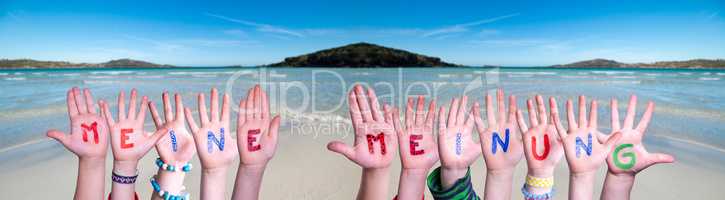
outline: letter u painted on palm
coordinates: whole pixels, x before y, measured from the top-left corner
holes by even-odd
[[[532,136],[531,138],[531,142],[532,148],[531,148],[533,156],[536,160],[543,160],[547,158],[550,151],[550,145],[549,138],[548,134],[544,134],[544,150],[543,154],[539,155],[537,152],[537,140],[535,136]]]
[[[385,155],[387,153],[386,148],[385,138],[383,133],[382,132],[376,135],[369,134],[367,135],[366,136],[369,152],[372,154],[374,153],[374,143],[375,141],[379,142],[379,145],[381,150],[381,154]]]
[[[587,142],[588,144],[586,146],[580,137],[576,137],[576,156],[577,158],[580,157],[581,151],[581,149],[584,149],[587,155],[590,156],[591,156],[592,152],[592,135],[593,134],[589,133],[587,138]]]
[[[510,132],[508,128],[506,129],[505,130],[505,142],[501,139],[500,135],[496,132],[493,132],[492,139],[492,145],[491,150],[494,155],[495,155],[497,151],[497,147],[499,144],[502,148],[502,152],[507,152],[509,144],[510,138]]]

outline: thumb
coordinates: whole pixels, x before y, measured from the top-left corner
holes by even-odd
[[[62,132],[58,130],[52,129],[53,130],[48,130],[46,134],[47,136],[54,139],[65,146],[67,142],[67,138],[65,134]]]
[[[161,139],[168,131],[168,129],[167,128],[163,128],[156,131],[150,136],[150,140],[154,142],[149,142],[148,141],[149,145],[154,145],[158,144]]]
[[[666,163],[672,163],[676,160],[675,159],[672,155],[660,153],[652,153],[654,154],[650,154],[651,159],[653,163],[653,164]]]
[[[281,119],[279,115],[276,115],[272,120],[269,125],[269,131],[268,136],[275,141],[276,141],[278,134],[278,130],[280,125],[280,121]]]
[[[614,134],[610,136],[609,136],[604,145],[607,149],[607,152],[611,152],[614,147],[619,140],[621,139],[622,135],[622,133],[620,132],[618,132]]]
[[[348,159],[353,160],[355,156],[354,151],[349,145],[348,147],[345,143],[338,141],[333,141],[327,144],[327,146],[328,150],[341,154],[348,158]]]

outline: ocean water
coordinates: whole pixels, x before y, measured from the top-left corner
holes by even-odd
[[[368,84],[375,88],[381,102],[400,107],[407,95],[423,95],[436,98],[440,105],[447,104],[452,97],[467,94],[474,101],[482,102],[484,94],[498,87],[504,88],[506,92],[518,96],[518,108],[525,108],[525,100],[536,94],[557,97],[561,109],[566,99],[583,95],[599,100],[599,123],[603,132],[609,132],[609,100],[616,97],[620,102],[620,115],[623,119],[629,95],[638,94],[638,120],[648,100],[656,103],[654,118],[648,129],[645,143],[654,144],[656,149],[677,155],[686,153],[699,154],[706,152],[718,161],[725,160],[725,70],[587,69],[503,68],[499,69],[477,68],[418,68],[342,69],[308,68],[191,68],[187,69],[71,69],[49,70],[0,70],[0,155],[7,152],[53,141],[45,138],[45,130],[52,128],[68,131],[68,120],[65,102],[65,93],[70,87],[77,86],[91,89],[96,100],[105,99],[109,102],[114,113],[117,94],[121,90],[139,89],[139,95],[146,95],[161,108],[161,92],[168,91],[182,94],[186,106],[196,110],[196,93],[209,91],[212,86],[231,94],[235,107],[248,88],[259,83],[269,92],[273,112],[283,115],[282,140],[286,134],[318,135],[333,132],[351,132],[346,100],[347,91],[356,83]],[[152,123],[149,115],[146,123],[148,130],[152,130]]]

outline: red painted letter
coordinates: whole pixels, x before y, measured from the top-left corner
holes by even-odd
[[[549,137],[548,134],[544,134],[544,150],[543,155],[538,155],[536,146],[537,144],[536,137],[534,136],[532,136],[532,149],[532,153],[535,159],[539,160],[543,160],[547,158],[549,153],[550,149]]]
[[[424,149],[416,150],[416,149],[419,145],[420,144],[416,141],[413,140],[421,140],[423,137],[423,135],[410,135],[409,139],[410,145],[410,154],[413,155],[420,155],[425,153]]]
[[[259,144],[255,145],[254,144],[257,140],[257,138],[253,135],[257,135],[260,134],[260,130],[258,129],[253,129],[255,130],[250,130],[248,131],[247,142],[248,151],[257,151],[261,149],[261,147]]]
[[[86,131],[93,131],[94,141],[97,145],[99,142],[99,137],[97,129],[97,124],[98,123],[94,122],[89,126],[85,124],[81,124],[81,125],[83,132],[83,140],[84,142],[88,142],[88,132]]]
[[[134,143],[127,143],[128,139],[130,139],[130,136],[129,138],[128,134],[133,133],[133,129],[121,129],[120,134],[121,143],[121,148],[123,149],[132,148],[134,145]]]
[[[374,141],[378,141],[380,144],[381,152],[384,156],[386,153],[386,147],[384,134],[382,132],[377,135],[378,136],[368,134],[367,137],[366,135],[369,151],[370,153],[374,153],[373,143]]]

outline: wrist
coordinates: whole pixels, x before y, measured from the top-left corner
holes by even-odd
[[[183,185],[183,183],[185,176],[185,172],[178,170],[173,172],[164,170],[159,170],[157,177],[157,181],[163,190],[170,192],[172,194],[179,194],[185,189]]]
[[[105,168],[105,156],[104,158],[92,157],[79,157],[79,166],[80,168],[89,169],[101,169]]]
[[[204,168],[202,169],[202,173],[203,175],[218,176],[224,176],[226,173],[228,169],[225,167],[220,167],[216,168]]]
[[[135,175],[137,174],[138,166],[138,161],[124,161],[114,160],[113,165],[113,172],[120,174],[118,175],[130,176]]]
[[[553,177],[554,171],[554,169],[552,168],[550,169],[528,169],[527,174],[528,175],[530,176],[543,178],[546,177]]]

